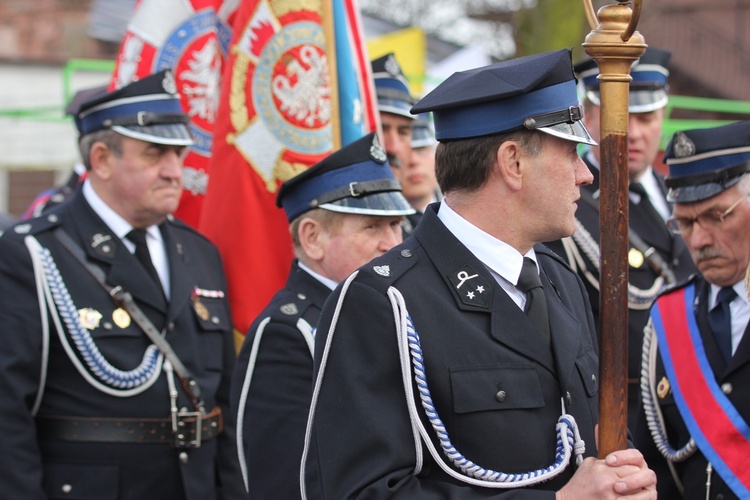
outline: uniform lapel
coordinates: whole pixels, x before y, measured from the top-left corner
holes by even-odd
[[[745,329],[742,339],[730,361],[725,375],[728,375],[746,364],[750,361],[750,324],[749,322]]]
[[[161,223],[160,228],[166,249],[167,256],[169,264],[170,286],[170,298],[167,322],[175,321],[174,320],[185,306],[192,293],[195,286],[195,279],[189,261],[191,256],[187,255],[185,247],[177,239],[174,232],[168,223]]]
[[[495,295],[492,311],[492,336],[499,342],[533,359],[555,375],[556,370],[552,352],[542,338],[542,334],[536,330],[532,322],[501,287]],[[549,310],[550,299],[547,297],[548,311],[551,326],[553,319],[552,311]],[[555,328],[551,328],[551,335],[554,339]],[[547,295],[547,283],[544,283],[545,289],[545,298]]]
[[[580,349],[582,326],[579,322],[564,305],[559,297],[556,289],[550,280],[546,272],[542,272],[542,280],[545,291],[551,332],[552,348],[558,376],[562,387],[570,387],[571,383],[572,372]]]
[[[531,321],[500,286],[484,264],[475,257],[439,220],[436,214],[439,204],[434,204],[429,206],[414,233],[453,293],[458,309],[490,314],[491,335],[495,340],[527,357],[533,359],[555,374],[555,366],[551,351],[535,329]]]

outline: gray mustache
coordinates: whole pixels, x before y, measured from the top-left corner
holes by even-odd
[[[693,260],[697,262],[703,260],[713,258],[723,257],[724,256],[722,251],[715,247],[707,247],[696,250],[692,254]]]

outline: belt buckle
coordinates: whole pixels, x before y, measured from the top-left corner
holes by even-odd
[[[200,412],[189,412],[181,411],[173,415],[173,428],[175,437],[174,446],[177,449],[182,449],[199,448],[201,445],[202,421],[202,416]]]

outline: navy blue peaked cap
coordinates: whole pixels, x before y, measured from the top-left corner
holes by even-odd
[[[159,144],[188,146],[194,144],[188,127],[189,117],[182,109],[173,74],[167,69],[143,78],[118,89],[100,96],[96,96],[80,105],[77,114],[76,121],[80,134],[84,135],[104,129],[110,129],[128,137]]]
[[[386,153],[380,145],[375,133],[371,133],[333,153],[308,169],[283,183],[280,188],[276,201],[277,206],[284,208],[289,223],[311,209],[319,208],[342,213],[385,216],[397,216],[411,214],[415,212],[401,193],[401,185],[395,178],[387,161]]]
[[[77,118],[78,112],[82,104],[99,98],[105,95],[107,92],[108,85],[105,84],[100,86],[82,89],[76,92],[66,107],[65,112],[66,115],[71,115]]]
[[[665,107],[668,102],[668,80],[669,74],[668,65],[671,58],[670,52],[649,46],[639,60],[634,63],[631,69],[631,79],[629,91],[629,113],[644,113]],[[575,65],[574,69],[578,78],[583,86],[586,98],[597,106],[601,105],[599,92],[600,84],[597,79],[599,72],[598,66],[594,60],[588,59]]]
[[[432,111],[436,136],[439,141],[485,136],[523,129],[538,130],[567,140],[596,145],[582,122],[582,111],[578,101],[570,51],[563,49],[504,61],[475,69],[455,73],[417,103],[410,111],[414,114]]]
[[[409,113],[410,108],[415,102],[411,95],[409,84],[407,79],[404,75],[393,53],[390,53],[371,61],[371,64],[379,111],[390,113],[406,117],[411,119],[415,118]]]
[[[682,131],[676,132],[669,142],[664,155],[664,161],[669,167],[669,174],[665,181],[669,189],[668,200],[672,202],[683,203],[697,202],[717,195],[738,183],[744,174],[750,171],[750,121],[742,121],[718,127]]]
[[[78,113],[81,107],[84,103],[98,99],[107,93],[108,84],[96,87],[82,89],[76,92],[68,104],[65,109],[65,114],[73,116],[77,128],[80,132],[82,125],[79,118]]]

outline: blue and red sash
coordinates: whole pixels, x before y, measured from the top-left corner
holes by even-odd
[[[696,288],[691,284],[686,287],[661,296],[652,307],[650,314],[658,339],[661,356],[674,396],[677,407],[688,429],[700,450],[719,475],[739,498],[750,498],[750,428],[719,386],[708,361],[692,307]]]

